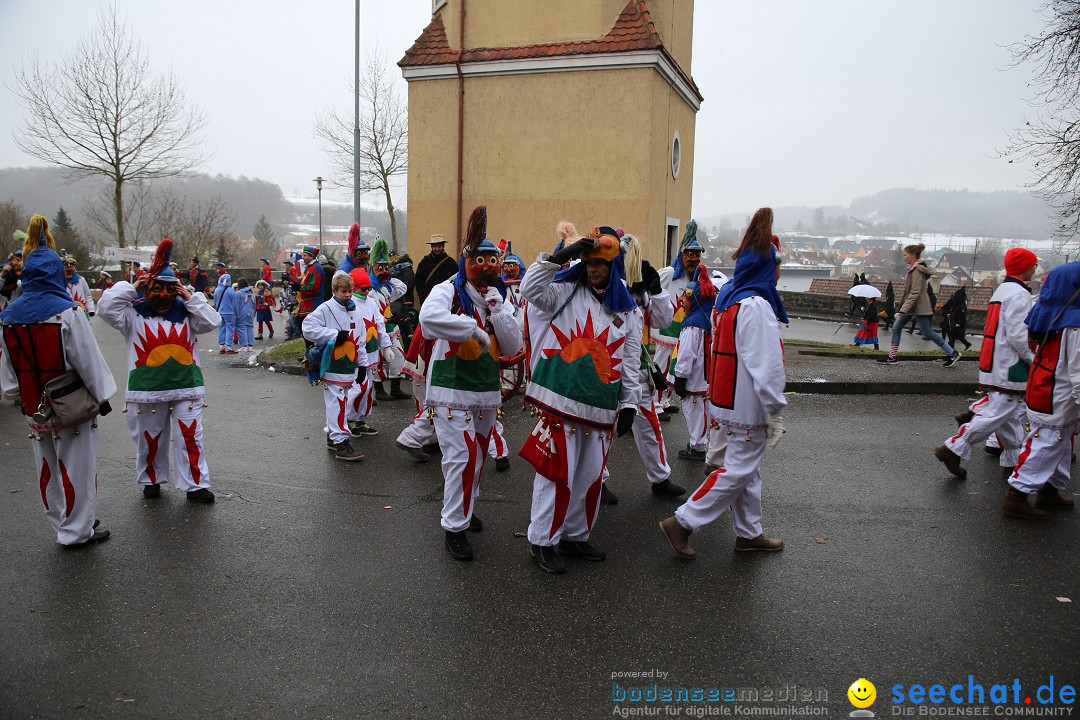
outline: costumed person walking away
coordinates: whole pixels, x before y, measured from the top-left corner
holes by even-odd
[[[908,266],[905,282],[899,300],[900,307],[892,333],[890,349],[888,357],[876,360],[881,364],[896,364],[901,334],[906,324],[910,321],[916,322],[924,338],[931,340],[946,354],[945,367],[952,368],[960,359],[959,353],[948,345],[943,338],[934,331],[930,323],[934,310],[928,291],[930,278],[934,273],[920,258],[925,246],[921,244],[906,246],[903,251],[903,257]]]
[[[699,263],[680,299],[685,314],[679,339],[674,374],[674,391],[683,401],[683,411],[690,437],[686,447],[678,452],[680,458],[698,461],[705,461],[710,420],[706,399],[708,388],[709,350],[711,346],[711,317],[716,295],[708,267]]]
[[[436,433],[441,448],[444,483],[441,525],[445,532],[445,546],[454,560],[472,561],[475,554],[464,531],[482,531],[483,525],[473,510],[479,494],[479,484],[497,411],[502,405],[499,357],[520,352],[522,335],[500,280],[500,261],[498,249],[486,236],[487,212],[483,205],[472,210],[455,278],[431,288],[420,312],[420,331],[434,341],[428,373],[426,402],[434,415]]]
[[[567,237],[564,247],[552,254],[543,253],[529,268],[521,285],[522,296],[527,302],[525,335],[529,338],[530,377],[525,398],[541,415],[519,455],[536,469],[528,534],[531,554],[543,571],[556,574],[566,571],[561,554],[593,561],[604,561],[606,552],[588,543],[599,511],[603,476],[614,431],[622,437],[633,427],[639,393],[637,367],[641,361],[641,327],[632,320],[637,307],[624,282],[624,260],[616,230],[602,225],[583,238]],[[562,271],[561,266],[580,254],[582,261]]]
[[[854,343],[856,346],[873,345],[875,350],[880,350],[878,337],[879,325],[879,310],[876,298],[868,298],[862,316],[860,327],[855,336]]]
[[[214,501],[203,443],[203,410],[205,406],[205,389],[197,345],[197,336],[212,331],[222,323],[220,315],[207,303],[202,293],[189,293],[168,266],[173,241],[165,237],[158,246],[149,272],[134,284],[118,282],[101,296],[97,309],[106,323],[120,331],[128,344],[128,382],[124,412],[133,439],[137,447],[136,476],[146,498],[159,498],[161,485],[170,479],[169,458],[172,454],[172,483],[193,502],[210,503]]]
[[[383,316],[368,272],[362,268],[354,268],[350,274],[353,284],[353,299],[363,323],[364,333],[361,340],[356,381],[349,390],[347,421],[350,433],[357,437],[378,435],[378,431],[367,422],[373,407],[373,386],[376,381],[380,359],[396,374],[400,372],[403,365],[403,356],[395,352],[390,337],[387,333]]]
[[[966,349],[970,349],[972,344],[966,340],[966,327],[968,311],[968,302],[966,287],[961,286],[941,308],[943,335],[951,346],[956,349],[956,343],[963,343]]]
[[[360,358],[367,359],[363,349],[366,329],[363,317],[353,296],[353,280],[348,274],[340,273],[332,278],[333,300],[322,304],[306,316],[302,328],[304,339],[312,344],[305,354],[305,364],[311,384],[322,380],[324,391],[327,448],[333,451],[336,459],[347,462],[361,461],[365,456],[352,446],[346,417],[350,391],[356,381]]]
[[[779,324],[789,321],[776,286],[780,273],[779,241],[772,234],[772,209],[763,207],[756,212],[735,255],[736,260],[733,278],[718,291],[716,302],[717,318],[713,333],[709,399],[716,407],[714,415],[725,429],[726,444],[721,464],[674,514],[659,524],[662,532],[677,555],[691,561],[697,554],[687,543],[690,536],[718,518],[730,507],[736,536],[735,551],[781,551],[784,541],[764,536],[761,521],[761,464],[766,448],[775,446],[784,430],[780,413],[787,404],[784,394],[785,374]]]
[[[234,348],[234,339],[236,335],[235,294],[230,273],[226,272],[223,264],[219,263],[221,270],[214,293],[213,306],[220,318],[218,338],[219,346],[218,352],[222,354],[236,354],[237,352]]]
[[[263,326],[264,322],[269,332],[269,338],[274,339],[274,329],[272,319],[272,312],[277,304],[269,284],[263,280],[258,280],[255,286],[255,318],[258,324],[258,333],[255,337],[256,340],[264,340]]]
[[[972,448],[995,434],[1001,446],[999,462],[1003,469],[1003,478],[1011,474],[1018,460],[1023,434],[1017,417],[1024,407],[1023,395],[1027,384],[1029,369],[1034,356],[1028,341],[1028,329],[1024,322],[1032,306],[1031,288],[1027,285],[1036,270],[1037,258],[1030,250],[1012,247],[1005,255],[1006,278],[995,291],[988,304],[979,361],[979,382],[986,395],[970,407],[970,418],[961,423],[956,433],[934,449],[934,454],[957,479],[966,479],[967,472],[960,462],[970,458]]]
[[[406,284],[402,280],[392,277],[392,266],[386,241],[380,237],[375,240],[369,255],[371,266],[370,280],[372,297],[376,300],[385,323],[385,328],[397,355],[404,356],[400,329],[393,320],[392,304],[404,296],[407,290]],[[409,395],[401,390],[402,375],[400,370],[395,374],[390,374],[387,362],[380,362],[377,368],[377,377],[373,378],[376,401],[387,401],[408,399]],[[390,392],[386,393],[383,384],[385,380],[390,380]],[[395,365],[404,365],[400,358],[395,361]]]
[[[303,246],[301,252],[299,289],[297,294],[298,306],[295,315],[297,325],[301,326],[308,315],[319,305],[323,302],[325,278],[323,268],[316,258],[316,249],[312,246]],[[310,341],[305,336],[305,343],[310,350],[311,345]]]
[[[671,279],[665,286],[673,306],[673,321],[667,328],[660,329],[653,337],[656,347],[654,361],[672,384],[674,380],[672,359],[679,340],[686,314],[686,310],[681,302],[682,295],[700,262],[703,248],[696,237],[697,224],[692,219],[688,224],[681,243],[679,255],[671,262]],[[660,419],[664,421],[670,420],[671,415],[679,413],[681,406],[681,398],[674,393],[674,388],[670,386],[659,392],[658,401],[661,407]]]
[[[106,415],[111,411],[109,400],[117,388],[82,307],[76,305],[66,291],[63,266],[44,216],[34,215],[31,220],[22,256],[25,261],[21,274],[22,294],[0,313],[0,382],[6,399],[19,401],[32,438],[42,504],[58,543],[68,548],[106,540],[111,532],[97,527],[97,414]],[[95,402],[85,406],[74,424],[64,425],[45,393],[46,385],[64,376],[66,386],[84,386]]]
[[[76,267],[77,261],[73,255],[66,255],[63,259],[67,290],[73,301],[80,306],[89,317],[93,317],[96,311],[95,304],[86,280],[78,274]]]
[[[1030,335],[1037,344],[1027,381],[1025,394],[1030,430],[1024,439],[1014,472],[1008,478],[1009,486],[1003,501],[1002,513],[1005,517],[1034,520],[1046,518],[1048,511],[1072,509],[1075,500],[1064,495],[1070,476],[1074,437],[1080,417],[1077,403],[1080,396],[1080,262],[1074,261],[1054,268],[1045,278],[1037,301],[1025,319]],[[1028,501],[1028,495],[1035,495],[1034,508]]]
[[[237,336],[241,351],[247,352],[253,350],[254,320],[256,312],[254,294],[246,278],[241,277],[237,282],[237,287],[234,292],[233,303]]]

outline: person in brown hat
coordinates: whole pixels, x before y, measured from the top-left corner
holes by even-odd
[[[458,269],[457,264],[445,251],[445,238],[440,234],[434,234],[427,244],[432,247],[430,253],[420,260],[416,272],[416,280],[415,287],[421,306],[433,287],[457,274]]]

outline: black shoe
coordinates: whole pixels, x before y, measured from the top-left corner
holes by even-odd
[[[469,532],[482,532],[484,528],[484,525],[481,519],[474,513],[470,520],[470,524],[468,528]]]
[[[326,436],[326,446],[328,450],[332,451],[336,451],[337,446],[330,437],[328,433]]]
[[[663,407],[663,411],[670,415],[674,415],[678,414],[681,410],[680,406],[676,405],[671,405],[669,406]]]
[[[425,463],[430,460],[430,456],[422,448],[415,448],[405,445],[399,441],[396,441],[396,446],[408,454],[418,463]]]
[[[255,336],[254,340],[263,340],[264,338],[262,334]]]
[[[956,422],[958,427],[970,422],[973,420],[975,413],[969,409],[961,413],[954,415],[954,419]]]
[[[600,498],[601,504],[608,505],[616,505],[618,502],[618,498],[608,487],[606,483],[603,483]]]
[[[350,434],[357,437],[372,436],[378,435],[378,431],[367,423],[366,421],[354,421],[348,423]]]
[[[565,565],[554,546],[539,546],[530,544],[530,554],[537,562],[540,568],[546,572],[554,574],[561,574],[565,572]]]
[[[437,453],[441,454],[441,446],[437,443],[431,443],[423,446],[423,451],[429,454],[433,454]]]
[[[665,411],[661,411],[657,413],[657,419],[663,422],[668,422],[672,419],[672,415]]]
[[[886,358],[880,358],[875,361],[879,364],[888,365],[896,365],[899,361],[895,358],[884,357]]]
[[[65,549],[72,549],[85,547],[93,544],[107,540],[111,536],[111,532],[108,530],[96,530],[97,524],[96,522],[91,537],[82,542],[68,545],[61,545]]]
[[[160,485],[156,484],[149,485],[144,485],[142,490],[144,498],[149,499],[159,498],[161,493]]]
[[[988,454],[995,457],[1000,457],[1002,450],[1000,447],[984,446],[984,451]]]
[[[510,462],[509,457],[502,457],[500,458],[496,458],[495,461],[496,470],[501,472],[510,469]]]
[[[186,493],[188,501],[204,504],[214,503],[215,496],[209,489],[203,488],[195,490]]]
[[[960,353],[955,353],[947,359],[944,364],[944,367],[949,368],[954,367],[960,361],[961,357]]]
[[[274,332],[275,331],[271,330],[269,332],[269,339],[271,339],[272,340],[274,336]]]
[[[671,483],[669,479],[666,479],[661,482],[652,484],[651,489],[653,496],[660,497],[674,498],[685,494],[686,490],[681,486]]]
[[[464,532],[459,532],[445,531],[445,546],[447,550],[454,559],[462,561],[470,561],[474,559],[474,552]]]
[[[684,448],[679,450],[678,454],[679,458],[696,461],[704,461],[706,457],[706,450],[695,450],[691,448],[689,444]]]
[[[603,562],[606,558],[606,552],[593,546],[586,541],[578,541],[560,540],[559,545],[559,554],[595,562]]]
[[[706,463],[703,469],[703,473],[706,477],[710,475],[717,470],[720,466],[713,465],[707,462]]]
[[[389,395],[389,400],[402,400],[411,398],[411,395],[401,390],[401,378],[390,380],[391,388]]]
[[[391,399],[390,395],[385,391],[381,382],[375,384],[375,399],[378,401],[390,401]]]

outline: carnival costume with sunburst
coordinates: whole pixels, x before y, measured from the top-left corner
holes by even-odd
[[[354,268],[350,273],[354,286],[353,297],[363,322],[363,332],[358,363],[361,369],[357,376],[357,382],[350,388],[347,418],[351,432],[355,435],[372,435],[378,432],[366,423],[366,418],[372,414],[375,383],[378,381],[380,365],[385,366],[391,374],[399,375],[404,362],[403,353],[397,350],[387,330],[379,298],[373,289],[373,280],[365,268]]]
[[[98,304],[98,313],[108,324],[121,332],[128,344],[128,385],[124,413],[133,439],[137,445],[136,475],[146,497],[152,498],[160,495],[160,485],[171,481],[193,501],[212,502],[208,468],[203,447],[203,416],[205,389],[196,336],[213,331],[222,323],[221,317],[200,292],[193,293],[186,299],[181,297],[182,286],[169,264],[173,241],[165,237],[157,248],[142,295],[127,281],[118,282],[102,294]],[[173,459],[170,477],[170,453]]]
[[[562,564],[555,547],[564,539],[566,550],[599,561],[604,554],[587,543],[597,515],[604,468],[616,425],[620,434],[630,430],[636,410],[638,375],[635,371],[641,355],[641,329],[633,320],[637,307],[624,282],[624,260],[617,231],[608,226],[595,228],[586,238],[567,237],[561,249],[551,255],[544,253],[528,270],[521,285],[522,297],[528,302],[525,324],[530,343],[530,377],[525,398],[541,415],[520,455],[537,469],[534,481],[532,515],[528,533],[532,553],[545,571],[562,572]],[[605,263],[609,273],[604,288],[594,288],[589,279],[590,264]],[[583,260],[563,270],[561,266],[579,254]]]
[[[678,254],[669,267],[662,268],[660,274],[673,304],[673,318],[668,327],[660,329],[651,338],[655,344],[654,363],[668,375],[668,383],[672,384],[674,380],[674,355],[686,315],[686,311],[679,301],[691,279],[697,264],[704,250],[696,236],[698,227],[696,221],[690,220],[687,224]],[[679,398],[673,394],[673,388],[670,386],[660,393],[660,405],[668,412],[678,412],[681,403]]]
[[[63,256],[67,289],[73,301],[80,306],[89,317],[93,317],[96,311],[95,304],[88,283],[78,272],[76,268],[77,260],[73,255],[68,254]],[[72,272],[71,276],[66,275],[68,268],[71,268]]]
[[[471,214],[460,254],[458,276],[432,288],[421,309],[420,324],[424,336],[434,341],[428,374],[427,401],[441,448],[444,479],[444,500],[441,523],[446,533],[446,545],[452,556],[464,560],[472,558],[472,550],[464,534],[471,524],[480,525],[472,516],[481,474],[497,413],[502,404],[499,357],[519,353],[522,341],[521,332],[500,280],[500,260],[498,248],[486,237],[487,215],[485,206],[478,206]]]
[[[673,372],[675,393],[684,400],[682,407],[690,437],[687,447],[679,451],[679,457],[692,460],[704,460],[707,446],[710,421],[706,397],[708,389],[709,351],[711,344],[711,314],[716,295],[716,289],[712,282],[709,269],[702,263],[694,269],[690,281],[679,299],[685,316],[682,324]]]
[[[73,370],[99,404],[102,416],[110,411],[108,400],[116,391],[115,382],[97,344],[84,311],[73,302],[66,289],[63,266],[44,217],[37,215],[32,218],[23,250],[22,293],[0,313],[0,382],[6,399],[19,401],[30,430],[42,503],[59,544],[72,545],[108,538],[108,531],[92,529],[96,516],[97,489],[96,484],[97,416],[77,425],[64,427],[55,420],[43,391],[45,383]]]
[[[402,361],[394,363],[395,367],[391,368],[389,363],[381,362],[378,367],[377,388],[377,399],[382,400],[391,400],[408,399],[409,395],[400,389],[402,374],[396,365],[403,365],[404,352],[400,329],[393,320],[392,304],[402,298],[407,292],[407,285],[399,279],[391,277],[392,267],[388,246],[385,240],[378,236],[373,244],[370,253],[370,268],[369,273],[373,296],[377,301],[395,352],[402,357]],[[392,387],[388,393],[383,390],[382,382],[389,379]]]

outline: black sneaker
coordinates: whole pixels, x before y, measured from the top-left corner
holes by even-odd
[[[670,415],[675,415],[679,413],[681,409],[679,405],[671,405],[669,406],[663,407],[663,412],[664,412]]]
[[[559,554],[595,562],[603,562],[606,558],[606,551],[596,548],[586,541],[580,541],[560,540],[559,545]]]
[[[539,546],[530,544],[530,554],[537,562],[540,568],[546,572],[554,574],[561,574],[565,572],[565,564],[554,546]]]
[[[161,493],[160,485],[156,484],[149,485],[144,485],[142,490],[144,498],[149,499],[159,498]]]
[[[433,454],[437,453],[441,454],[441,446],[437,442],[424,445],[422,449],[429,454]]]
[[[880,358],[875,361],[879,364],[888,365],[896,365],[899,361],[895,358],[886,357],[884,358]]]
[[[337,446],[330,438],[329,434],[327,434],[326,439],[326,446],[328,450],[332,451],[336,451]]]
[[[202,504],[214,503],[215,496],[209,489],[201,488],[196,490],[187,492],[186,494],[189,501]]]
[[[668,422],[672,419],[672,415],[665,411],[661,411],[657,413],[657,419],[663,422]]]
[[[960,361],[961,357],[960,353],[955,353],[947,359],[944,364],[944,367],[949,368],[953,367]]]
[[[348,425],[351,435],[358,437],[378,435],[378,431],[367,423],[366,421],[354,421],[347,424]]]
[[[496,458],[495,461],[496,470],[501,472],[510,469],[510,462],[509,457],[502,457],[500,458]]]
[[[396,440],[396,446],[408,454],[418,463],[424,463],[429,461],[430,457],[423,449],[410,447]]]
[[[94,530],[93,528],[92,534],[88,539],[80,543],[65,545],[60,546],[66,549],[74,549],[86,547],[93,544],[107,540],[111,536],[111,532],[108,530],[102,530],[96,529],[96,524]]]
[[[681,486],[671,483],[669,479],[666,479],[661,482],[652,484],[651,489],[653,496],[660,497],[674,498],[685,494],[686,490]]]
[[[720,466],[713,465],[707,462],[706,463],[703,469],[703,473],[706,477],[710,475],[717,470]]]
[[[445,531],[445,546],[447,550],[454,559],[462,561],[470,561],[474,559],[474,552],[464,532],[459,532]]]
[[[603,483],[600,498],[601,505],[616,505],[618,502],[618,498],[608,487],[606,483]]]
[[[481,519],[474,513],[470,520],[470,524],[468,530],[472,532],[482,532],[484,528],[484,525]]]
[[[679,458],[696,461],[704,461],[706,457],[706,450],[693,450],[688,443],[686,447],[679,450],[678,454]]]

